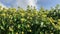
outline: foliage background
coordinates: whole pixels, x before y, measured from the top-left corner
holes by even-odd
[[[41,6],[40,10],[37,10],[35,7],[33,8],[29,6],[27,6],[27,10],[21,9],[23,8],[18,7],[18,9],[12,8],[7,8],[9,9],[3,8],[0,6],[0,34],[60,34],[60,9],[58,8],[59,6],[58,4],[55,8],[51,8],[51,10],[46,10],[42,7]]]

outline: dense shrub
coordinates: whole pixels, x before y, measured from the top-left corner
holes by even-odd
[[[23,8],[18,8],[18,10],[14,8],[7,8],[9,9],[3,8],[2,11],[0,7],[0,34],[60,34],[60,11],[59,13],[60,10],[59,9],[55,9],[51,10],[53,9],[49,10],[44,10],[42,7],[40,10],[36,10],[35,8],[28,7],[27,10],[21,9]]]

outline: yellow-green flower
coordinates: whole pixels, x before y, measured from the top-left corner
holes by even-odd
[[[29,30],[29,32],[32,32],[32,30]]]
[[[2,16],[5,16],[7,14],[3,13]]]
[[[34,16],[34,14],[31,15]]]
[[[35,14],[38,14],[37,10],[36,12],[35,10]]]
[[[28,25],[27,23],[27,27],[30,27],[29,23]]]
[[[22,18],[24,15],[25,17],[25,13],[21,13]]]
[[[21,18],[22,23],[23,21],[27,21],[26,20],[25,18]]]
[[[60,19],[57,20],[60,22]]]
[[[15,33],[18,34],[18,32]]]
[[[29,18],[32,19],[32,17]]]
[[[28,17],[29,16],[32,14],[28,13]]]
[[[9,31],[13,31],[13,28],[11,27],[9,27]]]
[[[42,15],[42,17],[46,17],[48,15]]]
[[[24,34],[23,30],[22,33],[23,34]]]

